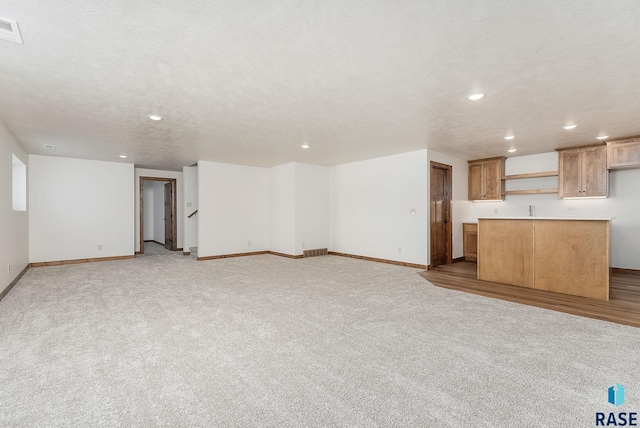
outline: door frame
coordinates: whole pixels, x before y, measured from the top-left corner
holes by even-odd
[[[446,170],[447,180],[449,184],[450,193],[449,210],[449,217],[446,229],[446,244],[445,242],[447,259],[446,264],[453,264],[452,249],[453,242],[452,237],[452,230],[453,204],[452,206],[453,199],[452,166],[434,161],[430,161],[429,176],[429,241],[430,247],[429,267],[433,267],[432,260],[434,245],[431,234],[431,220],[434,216],[431,191],[431,185],[433,178],[433,170],[437,168]]]
[[[140,237],[139,235],[140,249],[139,254],[144,254],[144,193],[143,184],[144,180],[151,181],[170,182],[172,186],[172,228],[173,240],[172,251],[176,251],[177,249],[177,179],[175,178],[151,177],[145,176],[139,176],[139,194],[140,228]]]

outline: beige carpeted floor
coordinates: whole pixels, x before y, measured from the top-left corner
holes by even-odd
[[[200,262],[147,243],[147,255],[131,260],[30,269],[0,304],[0,426],[252,427],[353,426],[478,427],[594,427],[595,412],[640,411],[640,329],[604,322],[433,287],[413,269],[332,256],[295,260],[268,255]],[[607,403],[607,388],[617,382],[626,387],[626,403],[618,409]]]

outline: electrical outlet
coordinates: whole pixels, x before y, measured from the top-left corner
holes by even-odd
[[[304,250],[305,246],[305,242],[302,242],[302,247]]]
[[[498,214],[499,213],[499,209],[497,208],[494,209],[494,214]]]
[[[188,208],[192,207],[192,202],[187,202],[187,206]]]
[[[103,248],[103,245],[101,244],[100,243],[97,247],[97,248],[100,252]]]
[[[571,214],[577,214],[577,208],[575,207],[569,207],[568,209],[568,213]]]
[[[248,246],[251,246],[252,244],[252,242],[250,241],[248,241]]]
[[[398,247],[398,253],[402,253],[402,247]]]

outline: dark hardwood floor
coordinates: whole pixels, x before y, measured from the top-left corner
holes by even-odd
[[[610,301],[604,301],[514,286],[483,281],[476,279],[476,263],[472,262],[461,261],[448,265],[441,265],[419,274],[436,286],[485,296],[504,300],[612,322],[636,327],[640,327],[640,276],[637,271],[615,270],[610,279]]]

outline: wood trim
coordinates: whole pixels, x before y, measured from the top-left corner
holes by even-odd
[[[192,253],[190,251],[184,252],[183,250],[183,254],[184,256],[188,256]]]
[[[525,179],[532,178],[549,177],[558,176],[559,171],[546,171],[548,172],[543,172],[529,173],[519,174],[507,175],[503,176],[503,179],[506,180]]]
[[[293,255],[271,251],[267,251],[267,254],[283,257],[287,258],[296,259],[300,259],[304,257],[303,255]]]
[[[215,260],[219,259],[239,257],[258,255],[266,254],[270,253],[267,251],[259,251],[255,252],[237,253],[231,254],[217,255],[213,256],[197,257],[197,261]]]
[[[460,257],[452,259],[452,263],[461,262],[459,261],[464,261],[465,259],[464,255],[463,257]]]
[[[144,254],[144,242],[143,238],[144,234],[144,200],[143,181],[157,181],[172,182],[172,216],[173,220],[172,224],[173,244],[172,251],[177,251],[177,178],[171,178],[157,177],[139,176],[139,205],[140,217],[139,221],[140,237],[140,249],[139,254]],[[165,244],[159,244],[163,246]]]
[[[0,292],[0,302],[4,298],[19,281],[31,266],[31,264],[27,264],[27,266],[13,279],[5,289]]]
[[[329,251],[328,254],[331,255],[352,258],[370,261],[383,263],[396,265],[401,266],[422,269],[426,269],[427,267],[426,265],[404,262],[392,260],[376,258],[337,252]]]
[[[58,266],[61,265],[76,264],[97,262],[110,261],[130,259],[134,259],[136,255],[128,255],[126,256],[115,256],[111,257],[91,258],[79,259],[65,260],[55,261],[41,262],[31,263],[30,266],[33,267]]]
[[[506,160],[507,158],[508,157],[500,156],[498,157],[494,157],[478,159],[469,160],[468,162],[469,164],[487,161],[502,160]]]
[[[564,151],[576,149],[589,148],[594,148],[602,146],[604,146],[607,144],[604,142],[601,143],[591,144],[575,146],[563,148],[556,148],[555,150],[559,152]]]
[[[505,191],[505,195],[518,195],[541,194],[551,194],[558,193],[558,188],[548,188],[544,189],[533,189],[515,190]]]
[[[613,267],[612,269],[611,267],[611,273],[614,274],[619,274],[636,275],[640,275],[640,270],[623,268],[617,268]]]

